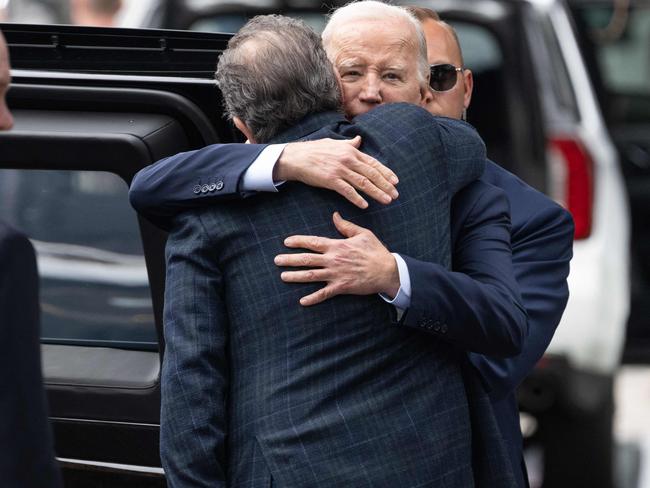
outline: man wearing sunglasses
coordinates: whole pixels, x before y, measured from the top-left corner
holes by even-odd
[[[473,87],[473,77],[470,69],[465,68],[462,54],[456,34],[452,27],[445,23],[441,22],[436,13],[431,10],[417,7],[413,7],[409,9],[420,21],[427,41],[428,57],[431,72],[430,85],[433,95],[426,108],[433,114],[466,120],[466,112],[470,104]]]
[[[572,251],[573,229],[571,217],[546,197],[497,165],[489,163],[481,179],[504,190],[510,202],[512,227],[511,238],[514,271],[528,316],[529,335],[520,354],[513,358],[502,359],[469,353],[470,359],[488,390],[501,432],[507,442],[512,465],[521,469],[515,471],[520,487],[529,486],[522,451],[522,440],[515,390],[543,355],[551,340],[564,310],[568,297],[567,278]],[[451,26],[441,21],[437,13],[427,8],[410,7],[409,11],[420,21],[427,41],[428,60],[431,66],[432,98],[426,107],[431,113],[464,119],[471,100],[473,85],[472,72],[464,67],[462,52],[456,33]]]
[[[519,474],[518,486],[527,485],[514,389],[531,370],[548,345],[568,299],[567,279],[573,232],[571,217],[556,204],[495,164],[490,164],[482,179],[504,190],[511,204],[513,265],[528,316],[530,334],[524,345],[524,352],[513,359],[498,359],[470,352],[468,356],[490,394],[502,434],[509,444],[512,465]],[[252,167],[266,165],[266,182],[273,175],[279,179],[299,180],[311,185],[340,190],[327,185],[337,178],[332,160],[345,152],[332,149],[337,141],[323,141],[319,147],[306,143],[276,147],[211,147],[191,154],[174,156],[142,171],[134,181],[131,195],[134,206],[147,217],[164,225],[172,217],[186,208],[214,203],[225,196],[246,195],[249,190],[265,190],[264,186],[250,186]],[[481,254],[467,252],[467,240],[474,229],[481,226],[479,216],[466,211],[481,202],[475,196],[460,193],[452,203],[453,265],[456,272],[446,272],[433,265],[404,256],[395,256],[399,270],[399,289],[394,302],[404,313],[400,325],[423,328],[438,338],[449,338],[460,310],[468,311],[488,335],[503,304],[474,266],[481,261]],[[473,82],[471,71],[464,69],[459,45],[453,30],[429,11],[414,8],[412,12],[421,21],[427,42],[428,60],[431,65],[431,92],[425,97],[426,107],[431,113],[461,119],[470,102]],[[381,104],[407,100],[414,95],[418,83],[409,85],[398,70],[345,64],[338,52],[330,56],[341,78],[346,112],[350,115],[364,113]],[[312,305],[338,294],[361,294],[361,276],[374,274],[371,259],[379,245],[358,239],[359,235],[348,235],[332,246],[329,255],[344,251],[359,256],[356,265],[334,269],[324,288],[314,296],[306,297],[305,305]],[[367,172],[352,146],[344,148],[350,151],[338,161],[353,160],[345,177],[350,187],[339,192],[361,207],[355,188],[385,204],[395,197],[391,176],[373,162],[364,161],[371,170]],[[215,174],[230,176],[235,182],[228,193],[205,192],[195,195],[181,195],[177,189],[196,187],[197,175],[207,177]],[[283,280],[299,282],[324,281],[301,271],[284,273]],[[345,30],[323,33],[326,48],[337,40],[345,40]],[[281,266],[304,266],[304,254],[297,263],[289,254],[277,258]],[[260,153],[268,153],[275,151],[270,164],[254,161]],[[443,310],[447,320],[431,320],[429,328],[423,320],[440,315]],[[310,249],[308,240],[302,240],[291,245]],[[314,257],[328,255],[312,248]],[[365,53],[372,54],[372,46],[362,47]],[[265,188],[277,191],[272,181]],[[238,150],[237,165],[232,163]]]

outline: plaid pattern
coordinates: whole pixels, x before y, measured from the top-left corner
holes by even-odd
[[[346,218],[373,230],[390,250],[450,266],[449,187],[459,188],[483,172],[484,147],[472,129],[462,122],[433,119],[423,110],[404,104],[383,106],[349,124],[339,114],[321,114],[306,118],[277,140],[363,136],[363,150],[389,165],[400,177],[400,200],[388,206],[373,205],[363,212],[333,193],[289,182],[278,195],[265,195],[181,215],[168,241],[165,322],[166,348],[162,376],[161,455],[170,486],[322,487],[473,487],[471,421],[460,359],[451,347],[419,332],[392,326],[392,307],[375,296],[340,296],[314,307],[302,308],[297,300],[322,285],[283,284],[272,257],[289,250],[281,244],[287,235],[304,234],[339,237],[330,219],[336,209]],[[449,174],[448,160],[463,167]]]

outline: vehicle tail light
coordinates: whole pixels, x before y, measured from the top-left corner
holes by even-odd
[[[550,192],[553,198],[569,210],[573,217],[575,225],[574,239],[584,239],[590,235],[592,228],[594,181],[593,160],[581,141],[573,137],[553,137],[549,140],[548,149],[550,156],[551,179]]]

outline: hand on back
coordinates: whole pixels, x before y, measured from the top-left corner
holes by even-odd
[[[336,212],[333,217],[334,224],[344,239],[332,239],[316,236],[293,235],[283,241],[287,247],[307,250],[312,252],[276,255],[275,265],[286,267],[298,267],[307,269],[286,271],[282,272],[281,279],[288,283],[306,283],[323,282],[326,286],[313,293],[301,298],[300,303],[304,306],[314,305],[341,294],[364,295],[383,293],[392,298],[397,294],[400,285],[398,268],[394,257],[371,231],[344,219]]]
[[[398,182],[397,176],[387,167],[375,159],[358,150],[362,138],[358,136],[350,140],[325,139],[287,144],[274,170],[273,176],[274,180],[300,181],[310,186],[334,190],[359,208],[367,208],[368,203],[358,192],[362,192],[382,204],[389,204],[399,196],[395,186]]]

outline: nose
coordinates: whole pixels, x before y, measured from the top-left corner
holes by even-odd
[[[369,104],[381,104],[382,102],[380,79],[376,75],[371,73],[366,77],[364,85],[359,95],[359,99],[363,102]]]
[[[4,100],[0,100],[0,130],[10,130],[13,126],[13,119],[12,115],[7,106]]]

